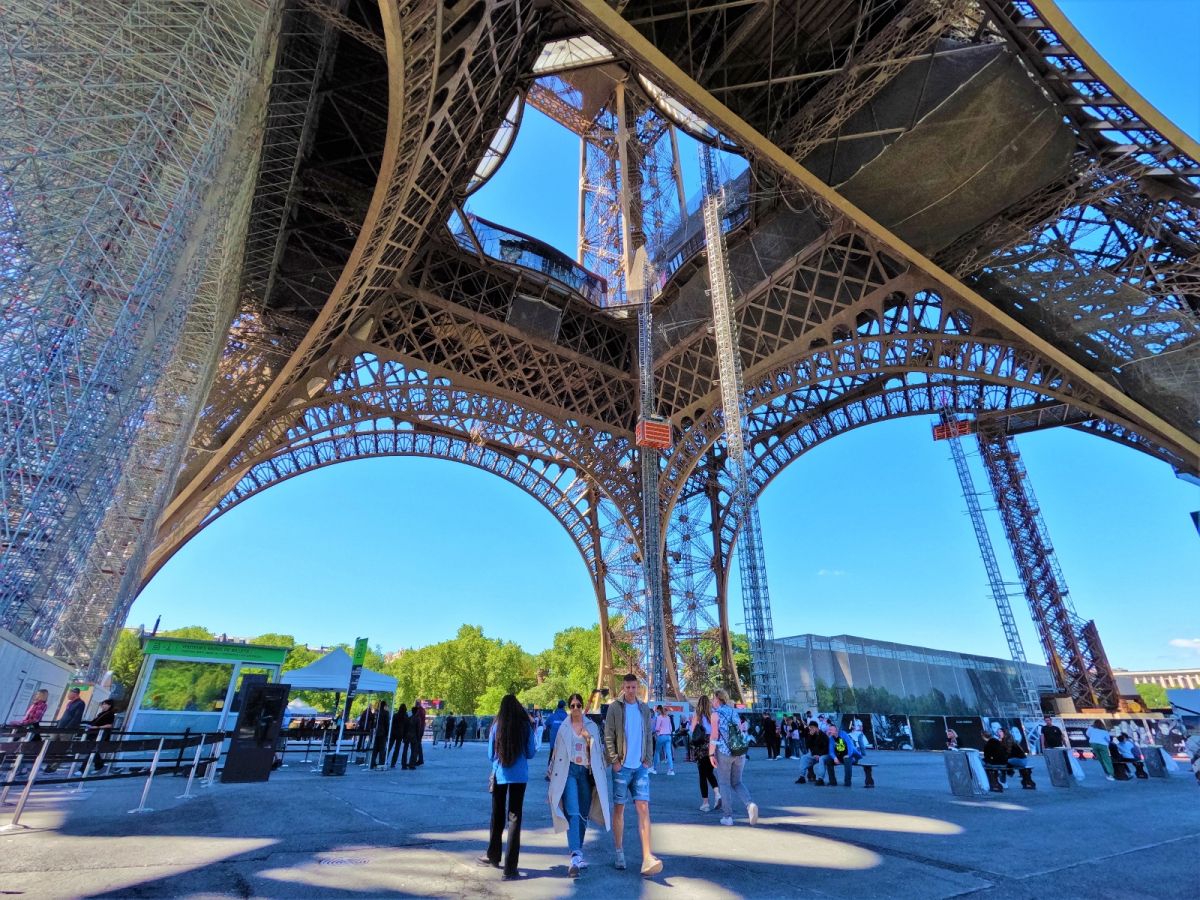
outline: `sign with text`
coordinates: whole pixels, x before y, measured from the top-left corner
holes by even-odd
[[[352,661],[352,665],[347,693],[345,713],[345,719],[349,717],[351,704],[357,693],[357,688],[365,661],[368,642],[367,638],[360,638],[356,640]]]

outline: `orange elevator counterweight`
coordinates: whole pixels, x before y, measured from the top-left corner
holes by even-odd
[[[635,431],[635,441],[637,446],[662,450],[672,447],[672,427],[669,419],[658,417],[642,417],[637,423]]]

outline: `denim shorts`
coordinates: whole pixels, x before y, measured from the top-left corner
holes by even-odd
[[[626,767],[613,770],[614,804],[624,805],[631,800],[649,802],[650,798],[648,769],[642,765],[636,768]]]

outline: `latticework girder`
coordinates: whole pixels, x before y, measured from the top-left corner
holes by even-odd
[[[277,7],[230,2],[183,4],[144,0],[137,2],[18,2],[8,4],[1,44],[5,75],[0,101],[0,160],[3,328],[0,332],[0,506],[0,626],[83,665],[90,662],[114,613],[116,594],[131,561],[137,569],[207,381],[211,360],[232,314],[229,267],[237,264],[264,97],[261,87],[274,44]],[[80,619],[59,632],[69,607]]]
[[[981,455],[1021,580],[1026,598],[1049,664],[1062,690],[1068,692],[1078,708],[1117,709],[1120,701],[1115,676],[1101,644],[1093,622],[1084,622],[1075,611],[1037,503],[1013,438],[993,429],[980,427],[977,432]]]
[[[970,469],[957,427],[960,421],[950,409],[943,407],[938,420],[945,434],[940,437],[947,441],[984,566],[993,600],[999,614],[1010,656],[1016,664],[1017,696],[1024,698],[1025,707],[1017,712],[1035,716],[1040,710],[1038,695],[1031,681],[1025,665],[1026,659],[1023,645],[1009,601],[1008,593],[991,540]],[[966,421],[968,433],[972,423]]]
[[[734,297],[726,253],[726,240],[722,225],[722,200],[716,181],[712,148],[701,149],[705,183],[704,216],[710,290],[724,424],[725,453],[733,476],[734,488],[730,502],[733,517],[741,522],[741,550],[739,561],[746,626],[752,657],[751,675],[756,707],[772,711],[781,700],[765,561],[757,503],[751,491],[745,445],[746,426],[740,345],[734,318]]]
[[[1193,471],[1200,465],[1196,401],[1196,151],[1125,88],[1046,2],[869,0],[858,3],[563,0],[470,2],[331,0],[82,3],[44,1],[13,6],[0,126],[0,245],[6,324],[0,339],[7,421],[29,466],[5,466],[5,545],[47,585],[53,613],[38,627],[28,603],[19,606],[44,645],[77,659],[110,640],[138,582],[223,509],[278,479],[368,448],[404,453],[402,421],[435,452],[543,473],[559,462],[594,493],[567,527],[579,545],[581,522],[605,628],[605,671],[644,670],[648,509],[663,521],[666,677],[700,685],[716,657],[734,687],[725,579],[744,504],[810,446],[860,424],[933,411],[938,391],[1009,431],[1060,424],[1090,430]],[[525,97],[584,138],[581,243],[596,265],[572,266],[532,238],[492,224],[446,248],[445,223],[506,156]],[[687,218],[671,122],[701,140],[738,148],[750,162],[723,223],[731,318],[745,383],[733,400],[721,394],[697,216]],[[680,436],[664,467],[637,478],[634,328],[623,305],[632,255],[644,242],[653,267],[656,400]],[[259,165],[240,146],[221,153],[214,135],[255,106],[230,92],[269,57],[267,34],[278,37],[276,58]],[[714,446],[739,399],[746,415],[745,487]],[[930,149],[920,185],[895,164],[912,144]],[[174,486],[152,556],[136,539]],[[223,170],[237,174],[204,195],[187,178]],[[1004,153],[963,122],[999,123]],[[197,403],[203,404],[182,477],[174,476]],[[246,240],[240,234],[245,178],[256,181]],[[20,524],[28,506],[53,525],[38,536]],[[215,380],[210,373],[212,335],[226,329]],[[1054,151],[1031,163],[1027,130]],[[875,193],[848,185],[874,166]],[[696,541],[706,499],[709,555]],[[936,241],[908,220],[936,218]]]

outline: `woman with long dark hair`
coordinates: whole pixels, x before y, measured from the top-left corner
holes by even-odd
[[[477,861],[482,865],[500,867],[502,835],[506,821],[508,829],[507,850],[503,858],[504,880],[519,879],[518,865],[523,802],[528,780],[528,760],[535,757],[538,749],[532,724],[528,715],[511,692],[503,698],[488,737],[488,757],[491,762],[493,779],[490,835],[487,853]]]
[[[588,864],[582,852],[589,818],[609,830],[611,824],[609,770],[604,754],[604,747],[598,727],[584,715],[584,699],[577,692],[568,698],[569,716],[558,728],[552,748],[547,772],[550,782],[548,796],[555,832],[567,831],[570,856],[568,875],[574,879]]]
[[[711,704],[707,695],[703,694],[698,698],[695,710],[690,720],[689,734],[697,764],[702,802],[699,809],[704,812],[720,807],[720,792],[708,751],[708,746],[711,735]],[[701,739],[697,740],[697,726],[704,733]],[[710,806],[709,791],[710,785],[713,792],[713,798]]]

